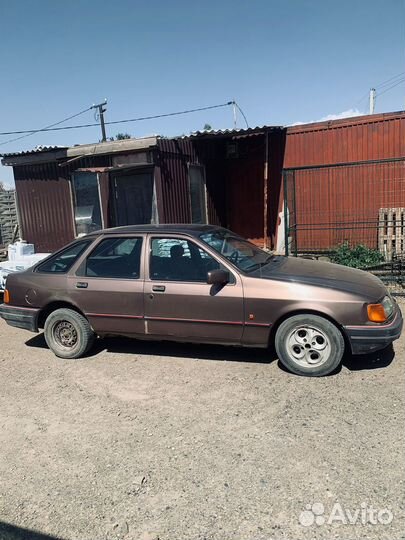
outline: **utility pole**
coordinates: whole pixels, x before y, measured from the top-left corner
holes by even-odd
[[[237,127],[237,115],[236,102],[234,98],[232,102],[233,108],[233,119],[234,129],[238,128]]]
[[[106,134],[104,118],[104,112],[106,112],[106,108],[105,107],[107,103],[107,99],[105,99],[103,103],[97,104],[93,104],[91,108],[94,109],[98,109],[98,112],[96,112],[96,119],[101,121],[100,122],[101,129],[102,135],[102,142],[106,142]]]
[[[376,94],[376,90],[373,88],[370,89],[369,98],[369,114],[374,114],[375,106]]]

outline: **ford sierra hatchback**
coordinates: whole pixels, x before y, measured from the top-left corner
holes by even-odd
[[[339,366],[346,347],[353,354],[366,353],[385,347],[400,336],[403,322],[399,307],[378,278],[366,272],[330,263],[271,255],[229,230],[208,225],[124,226],[101,231],[78,239],[26,271],[9,275],[0,314],[8,324],[35,332],[43,328],[47,345],[59,357],[70,359],[84,357],[96,338],[111,335],[129,336],[137,339],[168,340],[265,348],[274,343],[279,359],[286,368],[299,375],[320,376],[331,373]]]

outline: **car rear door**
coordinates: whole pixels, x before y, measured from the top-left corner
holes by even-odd
[[[145,267],[145,332],[156,337],[205,342],[214,342],[234,344],[240,343],[243,331],[243,289],[239,275],[226,267],[230,272],[231,282],[225,286],[219,287],[207,284],[207,271],[224,266],[218,259],[206,250],[194,239],[179,235],[150,234],[148,238],[148,251]]]
[[[107,235],[102,237],[79,265],[75,272],[68,277],[70,293],[73,301],[85,314],[96,332],[102,334],[122,334],[135,335],[144,334],[144,328],[143,267],[142,263],[145,240],[142,235]]]

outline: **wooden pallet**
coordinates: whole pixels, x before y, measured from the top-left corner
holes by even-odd
[[[403,256],[405,253],[405,208],[380,208],[379,213],[378,242],[378,250],[383,254],[386,261],[392,261],[393,257],[398,256]]]

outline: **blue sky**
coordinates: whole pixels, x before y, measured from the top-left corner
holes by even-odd
[[[225,102],[235,98],[244,110],[250,125],[281,125],[315,120],[352,110],[367,111],[367,95],[369,88],[405,71],[405,0],[224,0],[193,2],[189,0],[155,1],[120,0],[115,2],[76,0],[61,2],[53,0],[0,0],[0,32],[2,45],[0,52],[0,132],[44,127],[84,109],[96,102],[108,99],[107,121],[168,112]],[[226,108],[167,119],[162,119],[108,128],[108,136],[123,130],[137,137],[154,133],[169,135],[188,133],[209,123],[215,128],[233,127],[231,109]],[[71,145],[99,140],[99,129],[89,129],[37,134],[6,145],[1,144],[13,137],[0,135],[0,153],[29,149],[39,144]],[[405,109],[405,81],[377,98],[376,113]],[[12,184],[11,168],[0,167],[0,180]],[[69,124],[94,122],[93,112],[87,112]]]

